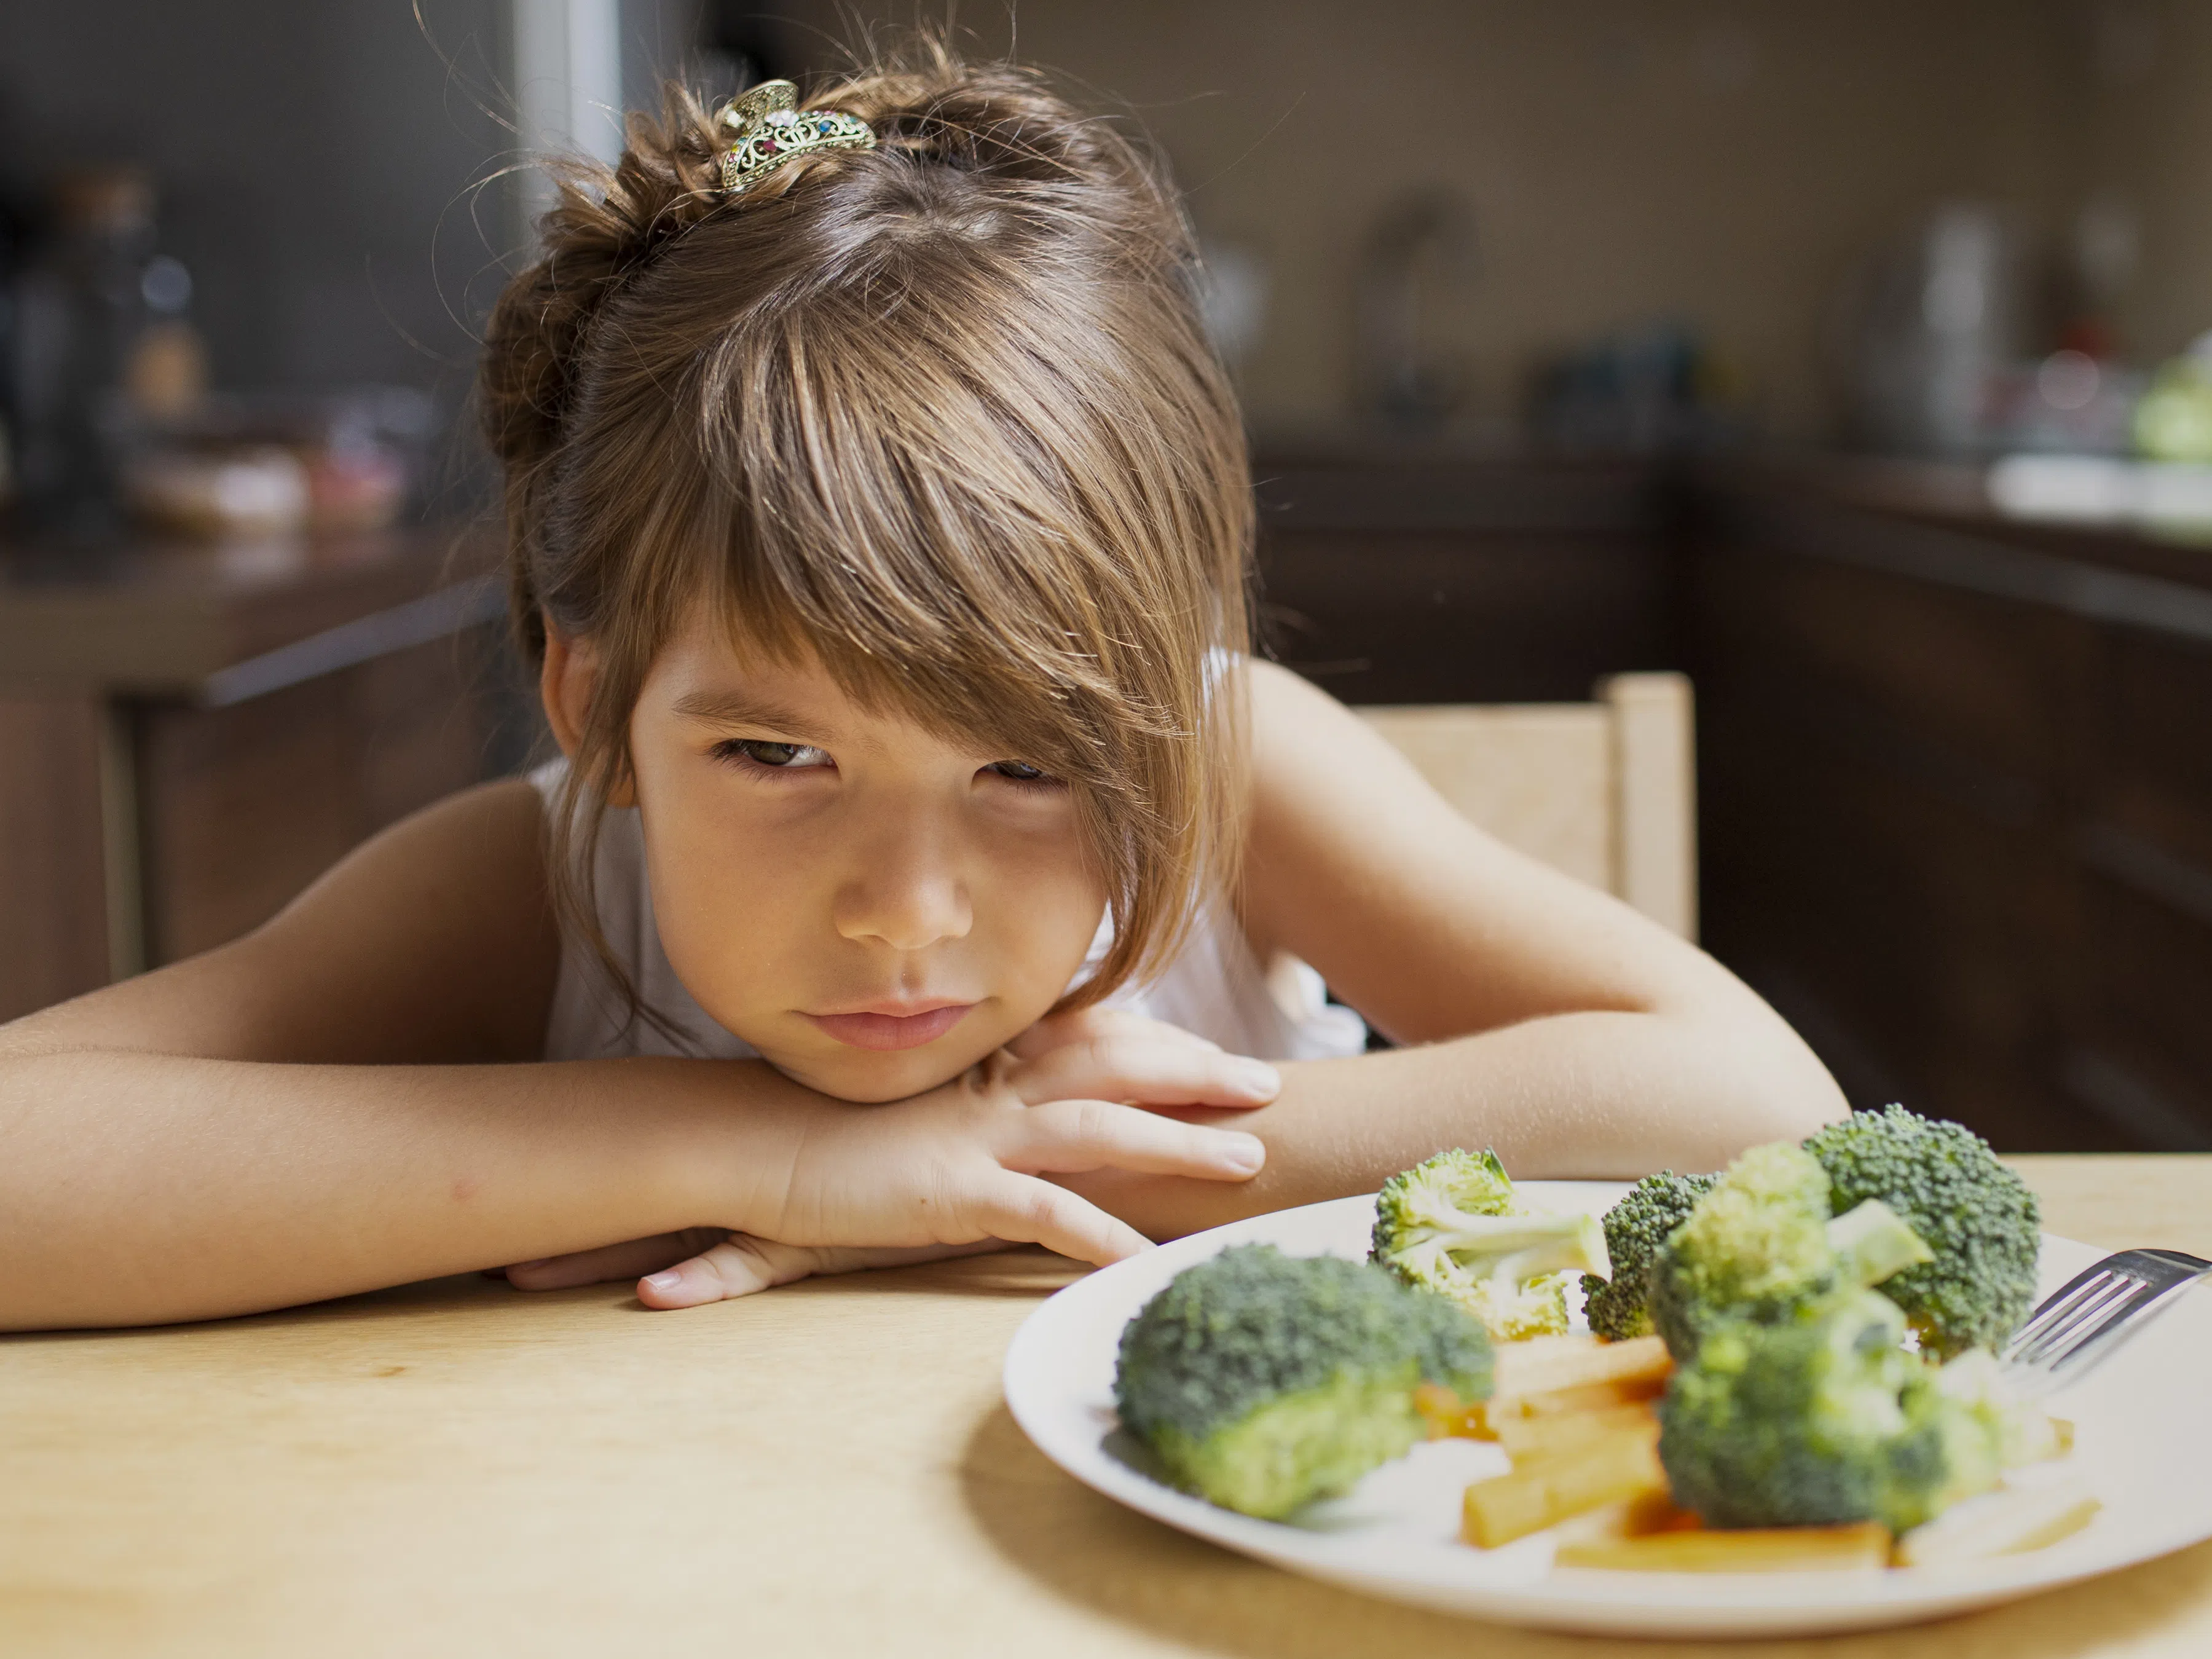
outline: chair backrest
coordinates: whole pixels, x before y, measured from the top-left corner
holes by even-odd
[[[1692,690],[1686,677],[1671,672],[1618,675],[1600,682],[1592,704],[1364,707],[1357,710],[1406,755],[1448,801],[1476,824],[1516,848],[1617,896],[1686,939],[1697,936],[1697,895]]]

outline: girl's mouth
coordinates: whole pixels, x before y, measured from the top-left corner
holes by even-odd
[[[893,1005],[849,1012],[805,1015],[816,1027],[842,1043],[859,1048],[880,1051],[904,1050],[925,1045],[948,1033],[975,1005],[968,1002],[918,1006],[910,1012],[887,1012]]]

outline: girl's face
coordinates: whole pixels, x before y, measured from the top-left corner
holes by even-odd
[[[1021,1033],[1057,1002],[1083,961],[1104,909],[1104,890],[1084,858],[1070,790],[1014,757],[937,738],[900,718],[857,709],[817,665],[785,668],[744,659],[702,610],[653,665],[630,721],[629,738],[656,921],[670,964],[704,1010],[790,1077],[831,1096],[869,1103],[903,1097],[945,1082]]]

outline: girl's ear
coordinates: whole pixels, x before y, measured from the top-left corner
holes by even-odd
[[[559,631],[548,617],[543,619],[544,647],[540,680],[541,701],[552,732],[565,757],[573,761],[577,755],[598,674],[597,653],[590,640],[573,639]]]
[[[587,721],[599,668],[596,649],[590,639],[568,636],[556,628],[549,616],[544,619],[544,651],[540,678],[541,700],[551,732],[567,759],[573,763],[578,755]],[[619,808],[635,805],[634,792],[626,777],[607,805]]]

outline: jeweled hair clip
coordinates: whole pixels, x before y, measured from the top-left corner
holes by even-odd
[[[787,161],[830,149],[872,149],[878,142],[872,129],[859,118],[838,111],[797,109],[797,88],[787,80],[773,80],[758,84],[730,100],[717,114],[716,125],[734,140],[721,158],[721,188],[726,194],[740,193]]]

